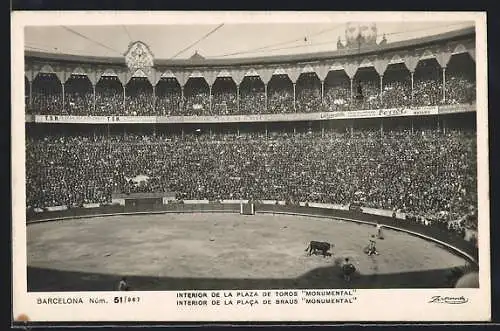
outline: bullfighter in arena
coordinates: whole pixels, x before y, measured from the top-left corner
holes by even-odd
[[[381,240],[385,239],[384,238],[384,235],[382,230],[382,226],[378,221],[376,225],[377,231],[377,238]]]
[[[350,262],[349,258],[345,258],[344,262],[342,266],[342,271],[344,278],[345,281],[350,282],[351,280],[351,276],[356,270],[355,266]]]
[[[379,255],[379,253],[376,248],[375,234],[374,236],[373,234],[370,239],[369,244],[365,249],[365,253],[369,256],[374,255]]]
[[[129,285],[128,285],[126,277],[122,277],[119,283],[118,288],[119,291],[128,291],[129,289]]]

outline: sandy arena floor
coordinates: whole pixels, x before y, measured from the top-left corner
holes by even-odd
[[[133,290],[235,289],[284,288],[430,288],[447,286],[447,277],[451,268],[464,265],[466,261],[435,244],[404,233],[385,230],[385,240],[376,241],[380,256],[369,257],[362,252],[375,227],[336,220],[297,216],[261,214],[254,216],[243,216],[236,214],[162,214],[156,215],[114,216],[33,224],[27,226],[28,274],[28,290],[33,291],[71,291],[114,290],[121,276],[126,275]],[[305,249],[310,240],[327,241],[335,244],[332,257],[306,256]],[[359,274],[347,285],[340,276],[339,262],[345,257],[353,258]]]

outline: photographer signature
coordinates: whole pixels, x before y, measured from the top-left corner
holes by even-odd
[[[433,296],[429,302],[427,303],[432,303],[451,304],[464,304],[468,302],[468,298],[466,298],[463,296],[456,297],[442,296]]]

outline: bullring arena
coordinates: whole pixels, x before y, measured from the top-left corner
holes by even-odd
[[[251,216],[234,213],[168,213],[162,214],[121,215],[36,223],[28,225],[28,283],[31,291],[114,291],[121,276],[127,276],[132,290],[256,289],[323,288],[423,288],[450,287],[449,279],[451,270],[471,262],[440,245],[404,232],[385,229],[385,240],[378,240],[377,248],[381,255],[371,256],[362,253],[371,235],[375,233],[375,226],[321,217],[262,213]],[[311,238],[335,243],[331,256],[307,255],[304,250]],[[341,276],[340,263],[347,257],[354,262],[357,272],[350,283],[346,283]]]
[[[383,23],[362,23],[293,25],[305,51],[226,58],[213,55],[210,45],[232,53],[242,40],[258,39],[257,29],[275,35],[276,40],[289,37],[290,26],[220,24],[202,49],[186,49],[180,58],[173,58],[178,31],[175,26],[28,27],[25,32],[25,145],[28,291],[114,291],[124,276],[132,290],[339,288],[452,288],[460,275],[477,268],[478,244],[478,128],[476,94],[476,29],[470,22],[430,24],[424,33],[421,26],[404,22],[399,26]],[[317,52],[310,51],[313,42],[301,35],[305,28],[324,32],[330,46]],[[378,221],[384,228],[385,238],[375,240],[379,255],[368,256],[364,252]],[[307,255],[305,249],[311,241],[335,244],[329,256]],[[350,283],[341,276],[341,265],[348,257],[357,270]],[[194,24],[191,34],[184,30],[182,41],[195,42],[197,34],[204,35],[207,27]],[[256,202],[254,215],[243,215],[248,201]],[[119,55],[102,51],[102,45],[112,45]],[[150,38],[157,35],[166,36],[161,42]]]

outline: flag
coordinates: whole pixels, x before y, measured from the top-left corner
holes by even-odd
[[[128,182],[132,181],[132,183],[136,186],[143,186],[147,184],[149,182],[150,178],[149,176],[140,174],[134,177],[125,177],[125,178]]]

